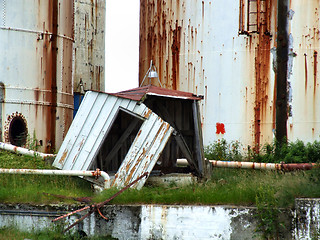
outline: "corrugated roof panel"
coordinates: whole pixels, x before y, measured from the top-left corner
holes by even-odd
[[[95,101],[91,101],[92,105],[82,111],[88,111],[89,114],[85,122],[77,128],[70,128],[69,132],[72,132],[75,137],[74,145],[70,150],[68,157],[68,161],[66,161],[62,169],[70,169],[83,170],[87,170],[75,165],[81,163],[77,163],[77,159],[80,157],[79,155],[81,154],[81,159],[86,159],[85,154],[85,147],[88,142],[92,137],[94,127],[101,127],[96,124],[99,119],[99,116],[101,116],[101,113],[105,114],[109,116],[111,110],[107,104],[105,104],[107,100],[113,104],[116,100],[116,98],[108,96],[108,95],[99,94]],[[89,101],[91,100],[91,96],[85,100]]]
[[[83,159],[88,159],[85,161],[75,161],[72,169],[89,169],[93,159],[109,129],[119,110],[120,105],[125,108],[128,106],[129,102],[128,100],[114,97],[115,96],[109,96],[107,101],[106,101],[102,110],[94,114],[98,114],[97,120],[94,124],[83,146],[84,150],[81,157]]]
[[[117,98],[117,100],[111,109],[110,117],[104,121],[103,113],[101,113],[102,117],[99,118],[101,119],[100,124],[104,126],[101,130],[98,128],[93,130],[92,135],[90,140],[89,137],[86,145],[85,152],[82,157],[89,159],[78,167],[77,163],[81,163],[83,161],[77,161],[73,169],[89,169],[91,163],[99,149],[109,130],[114,120],[115,119],[120,108],[126,109],[130,109],[134,106],[133,112],[142,117],[142,114],[146,111],[147,107],[144,105],[136,105],[137,102],[133,102],[127,99]],[[109,105],[109,101],[108,103],[105,105]]]
[[[154,86],[150,85],[146,86],[123,91],[117,93],[113,93],[111,94],[120,97],[138,101],[142,100],[145,95],[149,95],[165,97],[172,98],[184,99],[193,100],[200,100],[203,98],[200,96],[198,96],[192,93],[175,90],[168,89]]]
[[[111,95],[91,91],[86,93],[85,97],[63,143],[53,164],[56,167],[62,169],[68,169],[87,170],[91,163],[92,158],[87,162],[89,154],[91,153],[95,154],[97,149],[100,145],[109,128],[111,123],[116,115],[120,106],[125,108],[130,104],[131,100],[119,98]],[[83,160],[77,161],[78,157]]]
[[[76,134],[73,130],[72,132],[71,129],[78,129],[80,130],[87,120],[89,115],[90,111],[86,111],[86,109],[91,109],[92,105],[96,102],[97,99],[99,94],[97,92],[93,92],[90,94],[86,94],[80,106],[77,114],[73,121],[67,134],[64,141],[63,142],[58,153],[55,161],[54,164],[55,167],[62,169],[64,165],[67,158],[70,154],[69,151],[75,146],[79,148],[80,144],[76,145],[76,141],[79,136],[80,132]],[[81,140],[80,143],[82,142]]]
[[[112,186],[123,187],[127,185],[133,181],[146,172],[150,173],[159,157],[173,130],[173,128],[154,113],[151,113],[148,119],[142,125],[139,132],[129,150],[116,175]],[[133,187],[140,189],[145,183],[145,178],[136,183]]]

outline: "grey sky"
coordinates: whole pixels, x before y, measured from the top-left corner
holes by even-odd
[[[105,49],[106,67],[105,65],[106,92],[115,92],[132,88],[137,87],[138,85],[139,39],[139,8],[140,0],[106,0],[106,44]]]

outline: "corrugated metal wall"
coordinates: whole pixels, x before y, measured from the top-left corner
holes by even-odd
[[[157,67],[161,83],[167,88],[191,92],[204,95],[202,103],[202,115],[204,138],[205,145],[223,137],[228,140],[239,140],[244,146],[248,144],[252,146],[272,141],[274,137],[276,104],[276,78],[275,74],[276,64],[276,38],[277,0],[243,0],[235,1],[231,0],[221,1],[181,0],[177,1],[165,0],[142,0],[141,5],[140,16],[141,20],[140,31],[140,82],[149,67],[151,59]],[[292,0],[289,3],[289,29],[290,37],[288,73],[288,103],[289,107],[287,124],[289,140],[301,139],[305,141],[312,141],[319,138],[320,130],[320,114],[317,104],[319,97],[317,88],[319,83],[318,70],[319,32],[319,0],[304,1]],[[156,81],[152,83],[157,85]]]
[[[0,0],[0,75],[2,104],[1,109],[1,136],[3,141],[23,145],[23,143],[17,143],[20,134],[26,130],[30,137],[36,137],[42,151],[50,152],[59,147],[72,121],[73,100],[72,69],[73,27],[73,1],[51,0],[46,1],[8,0]]]
[[[75,24],[74,29],[75,33],[74,54],[74,92],[80,92],[83,90],[93,90],[104,91],[105,87],[104,75],[105,55],[105,1],[101,0],[74,0],[75,8]]]

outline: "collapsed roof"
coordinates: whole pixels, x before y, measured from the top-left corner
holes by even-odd
[[[84,98],[53,164],[56,168],[70,170],[93,170],[98,168],[114,176],[112,186],[122,187],[127,185],[146,172],[154,174],[162,174],[180,172],[190,172],[201,178],[204,174],[204,159],[201,126],[198,101],[202,98],[191,93],[165,89],[152,86],[146,86],[112,94],[88,91]],[[178,167],[176,163],[178,158],[186,158],[190,166],[184,168]],[[139,189],[145,184],[145,178],[132,186]]]

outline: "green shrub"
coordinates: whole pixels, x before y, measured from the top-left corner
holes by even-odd
[[[231,143],[227,143],[226,139],[221,139],[210,144],[204,148],[205,156],[207,159],[214,160],[218,160],[227,161],[225,160],[232,161],[242,161],[241,146],[240,142],[236,141],[232,141]]]
[[[246,150],[241,149],[241,144],[237,141],[233,141],[229,143],[224,139],[213,142],[204,148],[206,158],[212,160],[237,161],[248,161],[268,163],[278,163],[282,162],[287,163],[305,163],[312,162],[314,163],[320,161],[320,142],[316,141],[305,144],[302,140],[297,140],[294,142],[283,143],[281,146],[276,142],[268,143],[260,147],[259,151],[255,151],[257,150],[249,145]]]

